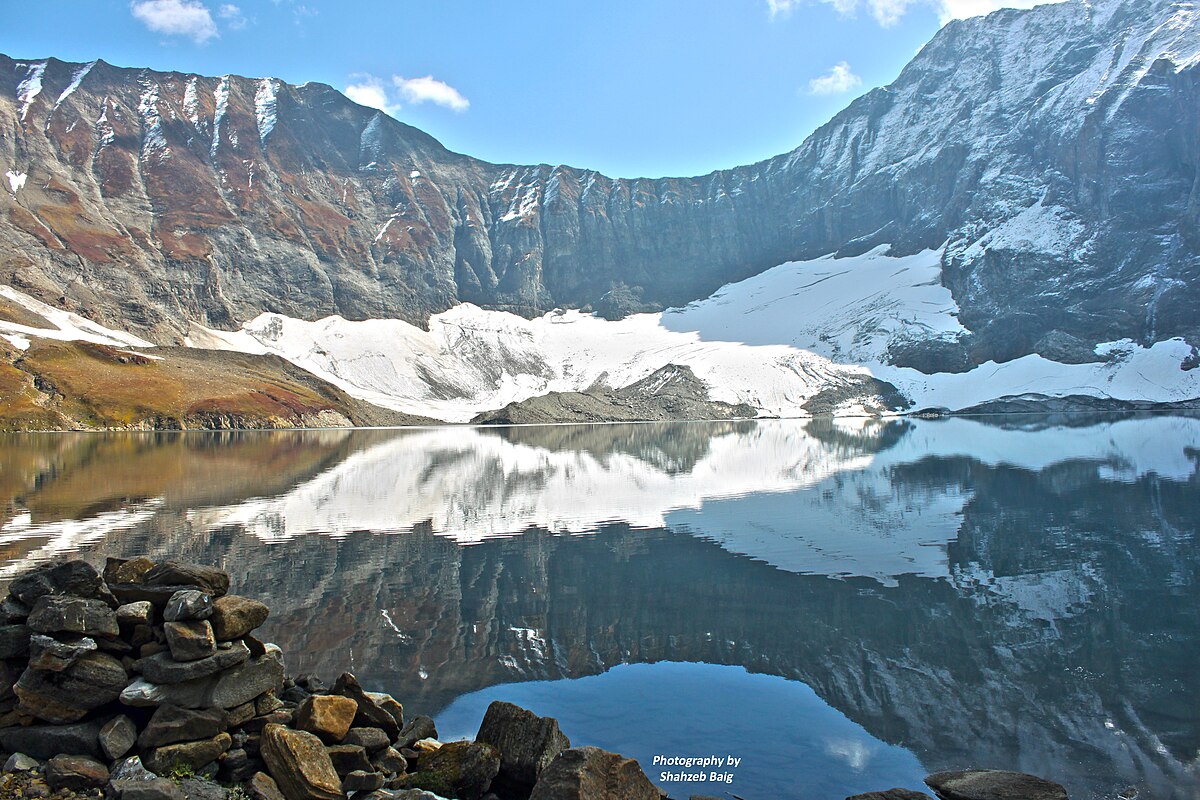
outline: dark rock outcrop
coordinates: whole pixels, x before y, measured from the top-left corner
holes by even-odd
[[[662,800],[659,790],[651,783],[635,760],[594,747],[583,747],[564,750],[542,773],[530,796],[530,800],[640,800]]]

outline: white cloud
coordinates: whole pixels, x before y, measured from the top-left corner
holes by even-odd
[[[833,66],[827,74],[809,81],[809,93],[816,95],[825,95],[845,93],[862,85],[863,81],[859,76],[853,73],[849,64],[844,61]]]
[[[151,30],[161,34],[186,36],[192,38],[197,44],[201,44],[218,35],[217,27],[208,8],[202,3],[195,0],[135,0],[131,5],[131,11],[134,17],[143,23]]]
[[[410,103],[418,104],[428,102],[448,108],[458,112],[465,111],[469,106],[469,101],[461,93],[451,86],[430,76],[408,79],[398,76],[393,76],[393,83],[399,91],[401,98]]]
[[[390,115],[399,110],[399,104],[390,102],[388,95],[387,88],[380,79],[370,75],[353,76],[358,79],[358,83],[352,83],[345,88],[345,95],[358,104],[378,109]]]
[[[769,14],[772,20],[787,15],[804,2],[820,2],[831,6],[842,16],[854,16],[861,10],[867,11],[881,26],[888,27],[897,24],[907,11],[915,7],[927,7],[935,10],[942,25],[953,19],[961,19],[986,14],[1001,8],[1030,8],[1036,5],[1064,1],[1060,0],[766,0]]]
[[[345,94],[356,103],[381,110],[393,116],[404,104],[432,103],[460,112],[465,111],[470,105],[466,97],[449,85],[430,76],[409,79],[394,74],[388,82],[371,74],[356,74],[351,76],[352,83],[345,88]]]
[[[230,29],[235,30],[240,30],[246,27],[248,21],[240,8],[236,5],[227,3],[220,6],[217,16],[226,21]]]

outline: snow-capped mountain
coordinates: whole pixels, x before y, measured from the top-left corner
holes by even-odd
[[[1182,0],[1073,0],[949,23],[889,85],[863,95],[789,154],[697,178],[615,179],[572,167],[494,165],[449,152],[429,136],[321,85],[123,69],[104,64],[0,58],[0,165],[9,165],[0,196],[0,284],[152,341],[278,353],[372,402],[454,420],[550,391],[581,391],[598,379],[618,388],[668,363],[688,364],[718,399],[748,402],[762,413],[797,413],[824,391],[835,409],[873,378],[893,384],[912,404],[959,407],[1031,393],[1175,401],[1193,396],[1200,297],[1200,7]],[[726,299],[757,288],[746,280],[785,263],[815,264],[830,254],[847,295],[829,298],[818,280],[771,300],[796,329],[762,342],[753,306],[744,331],[718,333],[721,303],[664,314],[641,351],[601,354],[568,370],[560,354],[589,347],[588,330],[613,342],[652,318],[620,318],[704,300],[723,286]],[[874,283],[883,259],[923,258],[924,283],[908,283],[880,309]],[[557,308],[589,308],[625,327],[611,330],[574,312],[539,317]],[[841,319],[816,314],[816,296],[855,313]],[[1010,378],[982,391],[978,378],[999,365]],[[370,347],[344,347],[355,324],[370,332]],[[499,328],[534,346],[497,345]],[[1151,358],[1113,378],[1114,366]]]

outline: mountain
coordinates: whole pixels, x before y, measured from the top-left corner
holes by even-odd
[[[272,78],[210,77],[0,56],[0,163],[9,171],[0,196],[0,284],[159,344],[192,343],[267,315],[294,321],[393,319],[429,329],[432,316],[466,303],[532,318],[557,308],[588,308],[609,319],[686,304],[787,262],[882,253],[894,258],[934,253],[934,284],[954,324],[887,337],[870,361],[936,376],[1037,354],[1059,365],[1104,364],[1111,341],[1146,348],[1176,339],[1181,355],[1170,369],[1197,365],[1200,270],[1200,9],[1183,0],[1075,0],[948,23],[891,83],[854,101],[794,151],[760,163],[695,178],[614,179],[573,167],[494,165],[448,151],[429,136],[315,82],[294,87]],[[465,416],[550,391],[580,391],[589,385],[540,383],[525,396],[500,395]],[[645,365],[619,389],[665,365]],[[796,409],[823,388],[814,379]]]

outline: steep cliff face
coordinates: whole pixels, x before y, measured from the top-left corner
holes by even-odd
[[[10,174],[0,194],[0,281],[167,343],[182,336],[191,320],[228,330],[266,310],[309,320],[336,313],[351,319],[386,317],[418,322],[463,300],[529,315],[559,306],[592,306],[605,315],[685,303],[781,262],[834,252],[857,253],[885,243],[904,254],[945,244],[942,273],[972,334],[894,355],[895,361],[941,371],[1037,351],[1062,360],[1088,359],[1092,344],[1128,337],[1144,344],[1175,336],[1200,339],[1194,308],[1200,288],[1200,9],[1167,0],[1076,0],[1026,11],[1008,11],[947,25],[893,82],[855,101],[794,151],[764,162],[697,178],[618,180],[573,167],[493,165],[449,152],[430,137],[319,84],[288,85],[274,79],[213,78],[91,64],[0,59],[0,163]]]

